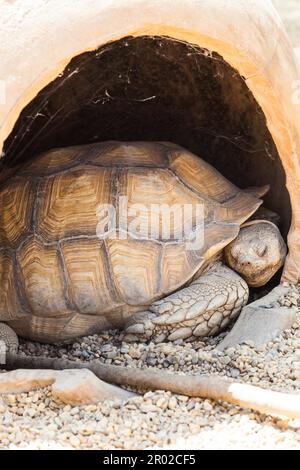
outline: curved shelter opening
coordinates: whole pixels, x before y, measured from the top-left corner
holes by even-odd
[[[282,233],[286,237],[290,226],[291,214],[289,194],[286,188],[285,173],[275,144],[267,126],[265,115],[247,85],[247,81],[217,53],[195,45],[168,37],[150,36],[124,38],[105,45],[93,51],[83,53],[73,58],[62,73],[47,85],[23,110],[4,144],[4,156],[1,169],[17,170],[19,164],[50,148],[70,146],[108,140],[129,141],[169,141],[181,145],[209,162],[231,181],[241,188],[270,184],[271,189],[266,199],[266,206],[280,215]]]

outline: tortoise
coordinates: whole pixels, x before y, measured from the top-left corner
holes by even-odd
[[[2,183],[0,191],[0,275],[1,283],[0,306],[0,336],[12,350],[15,346],[17,335],[42,342],[61,342],[113,328],[123,328],[126,339],[172,341],[216,334],[238,315],[248,300],[249,286],[261,286],[268,282],[283,264],[286,254],[286,246],[276,225],[268,220],[250,220],[260,207],[268,187],[240,190],[204,160],[177,145],[163,142],[111,142],[106,142],[49,150],[28,161],[18,168],[17,172]],[[153,216],[156,208],[162,205],[173,208],[177,209],[169,218],[170,232],[167,237],[162,232],[162,212],[153,218],[154,231],[145,225],[145,217]],[[110,207],[119,207],[126,200],[129,207],[141,207],[139,230],[132,230],[137,217],[122,217],[116,212],[113,219],[107,215]],[[191,210],[188,218],[190,230],[183,236],[175,214],[178,207],[201,207],[200,218]],[[119,222],[112,228],[110,223],[117,218]],[[196,237],[203,234],[202,243]]]

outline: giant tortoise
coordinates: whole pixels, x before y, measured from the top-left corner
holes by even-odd
[[[123,328],[128,339],[177,340],[216,334],[238,315],[248,299],[249,286],[260,286],[266,283],[283,264],[287,249],[277,227],[271,221],[250,219],[260,206],[267,188],[238,189],[207,162],[176,145],[162,142],[150,143],[143,142],[131,143],[105,142],[47,151],[25,163],[1,185],[0,194],[0,322],[0,337],[13,349],[17,335],[42,342],[63,341],[113,328]],[[169,208],[201,207],[202,218],[189,211],[190,232],[184,234],[174,212],[169,214],[169,236],[162,233],[163,213],[153,210],[162,206]],[[101,209],[119,206],[120,201],[130,207],[140,207],[140,223],[136,230],[131,230],[136,221],[128,209],[128,220],[117,212],[115,230],[111,230],[108,208],[105,216]],[[98,229],[106,218],[107,230],[102,232]],[[144,220],[151,216],[151,234]],[[202,242],[196,242],[197,235],[202,233]]]

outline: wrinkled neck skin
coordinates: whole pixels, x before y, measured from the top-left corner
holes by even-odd
[[[194,275],[190,283],[202,276],[202,275],[215,270],[222,264],[226,264],[225,261],[223,250],[222,251],[216,254],[211,258],[210,259],[205,261],[204,265],[202,265],[201,269]]]

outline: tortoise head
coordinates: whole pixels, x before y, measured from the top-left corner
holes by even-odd
[[[254,220],[243,225],[236,239],[225,248],[225,257],[227,264],[244,278],[250,287],[259,287],[265,285],[283,265],[287,253],[287,249],[284,241],[276,225],[268,221],[260,220]]]

